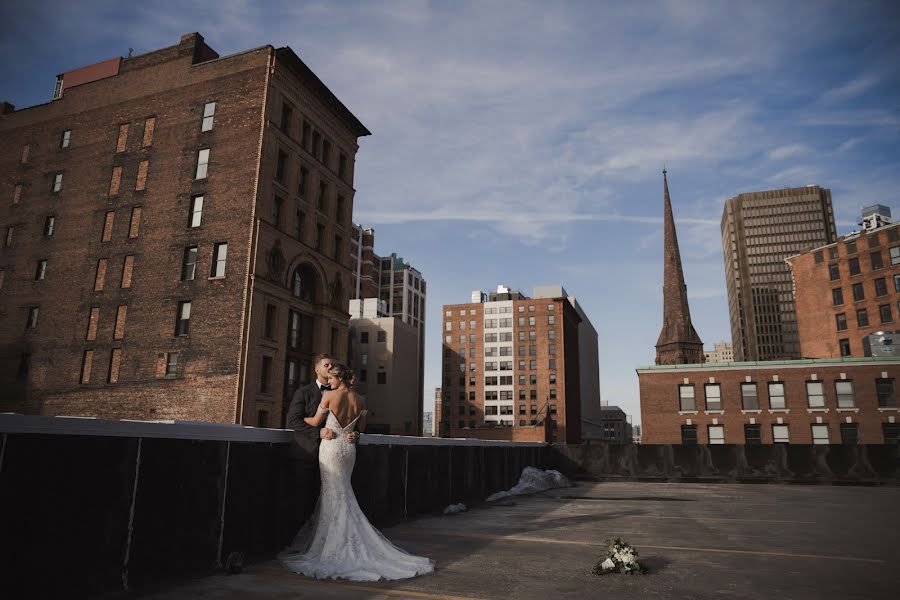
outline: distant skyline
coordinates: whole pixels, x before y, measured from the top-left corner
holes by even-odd
[[[717,341],[731,341],[719,225],[724,200],[743,192],[816,184],[831,190],[840,235],[854,228],[862,206],[881,203],[900,213],[900,4],[892,1],[849,2],[819,1],[732,3],[665,0],[635,3],[571,2],[553,6],[542,2],[248,2],[226,0],[211,7],[201,2],[35,2],[10,2],[0,26],[0,98],[22,108],[51,100],[56,74],[133,51],[135,55],[178,43],[181,34],[198,30],[222,56],[263,45],[290,46],[374,135],[361,139],[356,168],[354,222],[375,229],[378,254],[396,252],[421,272],[428,283],[424,409],[428,411],[441,374],[441,306],[468,301],[471,291],[506,285],[530,295],[536,285],[561,284],[578,300],[599,333],[601,397],[639,420],[637,367],[653,364],[662,315],[662,168],[666,165],[693,322],[708,350]]]

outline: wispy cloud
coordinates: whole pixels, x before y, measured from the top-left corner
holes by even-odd
[[[799,155],[810,153],[812,148],[805,144],[797,143],[778,147],[768,152],[768,157],[772,160],[781,160]]]
[[[845,100],[860,95],[878,84],[882,79],[874,74],[867,74],[862,76],[855,78],[839,86],[826,91],[822,96],[822,101],[829,102],[839,100]]]

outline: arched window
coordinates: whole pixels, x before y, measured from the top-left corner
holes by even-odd
[[[293,295],[309,303],[315,303],[317,298],[318,290],[318,278],[314,270],[308,265],[300,265],[294,272],[292,282],[292,291]]]

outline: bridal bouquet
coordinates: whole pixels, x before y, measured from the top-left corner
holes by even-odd
[[[644,573],[648,570],[638,562],[638,553],[631,545],[619,538],[609,539],[604,542],[605,554],[594,566],[591,573],[596,576],[611,572],[617,572],[631,575]]]

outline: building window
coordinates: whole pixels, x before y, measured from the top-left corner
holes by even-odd
[[[895,265],[900,264],[900,246],[894,246],[889,249],[889,257],[891,266]]]
[[[789,429],[787,425],[780,424],[772,426],[773,439],[773,443],[789,443]]]
[[[894,378],[876,379],[876,393],[878,401],[878,407],[883,408],[890,408],[897,407],[894,382]]]
[[[900,274],[897,274],[893,276],[894,288],[895,292],[900,292]]]
[[[386,343],[386,331],[382,330],[380,330],[376,332],[376,342],[379,343]]]
[[[265,312],[264,331],[264,337],[270,339],[275,339],[275,333],[277,314],[277,306],[267,303]]]
[[[109,211],[105,213],[104,225],[102,231],[101,238],[101,242],[107,242],[111,240],[114,221],[114,211]]]
[[[824,260],[823,252],[820,250],[815,252],[814,253],[814,262],[817,264],[822,263]]]
[[[859,443],[858,432],[858,427],[857,423],[840,423],[841,443],[845,445],[856,445]]]
[[[66,148],[69,146],[71,137],[71,130],[63,130],[60,141],[60,148]]]
[[[724,425],[708,425],[708,443],[712,445],[713,444],[725,444],[724,429]]]
[[[142,206],[134,206],[132,208],[129,227],[128,237],[132,239],[138,237],[139,233],[142,210]]]
[[[855,301],[865,300],[865,296],[863,283],[855,283],[852,285],[853,299]]]
[[[835,261],[838,257],[838,248],[835,246],[833,246],[828,248],[829,258]]]
[[[830,280],[834,281],[840,279],[840,270],[838,264],[829,264],[829,270]]]
[[[861,270],[860,269],[860,265],[858,257],[852,257],[848,259],[848,264],[849,272],[851,276],[860,274]]]
[[[835,389],[837,397],[837,404],[838,408],[853,408],[855,405],[853,382],[848,380],[835,381]]]
[[[260,376],[259,392],[265,394],[271,392],[270,381],[273,357],[264,356],[261,363]]]
[[[293,109],[289,103],[283,102],[282,106],[280,122],[280,129],[284,132],[289,134],[290,133],[292,118]]]
[[[62,187],[63,177],[63,173],[55,173],[52,186],[52,192],[57,193],[61,191]]]
[[[844,303],[843,296],[841,288],[836,288],[832,290],[833,301],[833,305],[836,306],[842,305]]]
[[[869,321],[866,309],[858,309],[856,312],[858,327],[865,327],[869,326]]]
[[[35,329],[38,323],[39,307],[29,307],[28,312],[28,317],[26,323],[26,329]]]
[[[177,309],[175,335],[178,336],[185,336],[189,335],[191,310],[191,301],[179,301]]]
[[[888,291],[886,282],[885,278],[878,278],[874,280],[875,292],[876,297],[887,295]]]
[[[285,151],[279,150],[277,156],[275,179],[280,183],[284,182],[286,171],[286,165],[288,157]]]
[[[808,403],[808,408],[824,408],[825,406],[824,384],[819,381],[806,381],[806,387]]]
[[[844,357],[847,356],[851,356],[851,351],[850,342],[848,338],[839,339],[840,356]]]
[[[82,384],[89,384],[93,358],[93,350],[86,350],[83,354],[80,382]]]
[[[335,220],[339,223],[343,222],[344,217],[345,203],[345,196],[338,194],[336,198],[335,213]]]
[[[110,363],[108,372],[107,383],[114,384],[118,382],[120,365],[121,365],[122,348],[114,348],[111,352],[110,359]]]
[[[854,240],[853,242],[848,242],[845,247],[846,247],[846,251],[848,255],[851,254],[856,254],[857,252],[857,244]]]
[[[178,358],[178,352],[168,352],[166,358],[165,377],[170,378],[174,378],[177,372]]]
[[[194,228],[201,226],[204,198],[202,195],[198,195],[191,198],[188,227]]]
[[[125,255],[123,262],[123,267],[120,285],[122,289],[130,288],[133,273],[134,263],[134,255]],[[104,264],[104,272],[105,270],[105,262]],[[102,288],[102,281],[101,286]]]
[[[338,168],[338,175],[342,180],[346,180],[346,173],[347,157],[343,153],[339,153]]]
[[[706,410],[722,410],[721,397],[721,388],[720,384],[705,384],[704,389],[706,408]]]
[[[871,266],[872,270],[882,269],[884,266],[882,253],[879,251],[870,253]]]
[[[227,243],[218,243],[214,245],[212,267],[210,277],[215,278],[221,278],[225,277],[225,273],[227,256]]]
[[[128,131],[129,129],[129,124],[125,123],[120,125],[117,139],[116,152],[119,153],[126,151]]]
[[[13,204],[18,204],[20,201],[22,196],[23,186],[22,184],[16,184],[14,187]]]
[[[283,209],[284,200],[278,196],[274,196],[272,207],[271,216],[272,223],[275,227],[279,227],[281,223],[281,217]]]
[[[881,323],[888,323],[893,321],[891,305],[889,304],[879,305],[879,314]]]
[[[759,410],[759,407],[757,391],[757,387],[755,383],[741,383],[742,408],[745,410]]]
[[[27,379],[30,371],[31,359],[31,353],[22,353],[20,356],[20,360],[17,372],[17,377],[22,380]]]
[[[308,169],[302,166],[301,166],[299,170],[298,191],[299,195],[303,198],[307,197],[306,196],[309,174]]]
[[[198,250],[197,246],[192,246],[184,248],[181,278],[182,281],[192,281],[195,279]]]
[[[325,230],[324,226],[321,224],[317,224],[315,229],[316,234],[314,242],[314,246],[317,251],[322,251],[322,247],[324,238]]]
[[[761,425],[757,424],[744,424],[745,440],[745,445],[757,445],[761,444]]]
[[[812,443],[818,445],[825,444],[825,445],[829,444],[829,439],[828,426],[825,424],[811,424],[812,436]]]
[[[155,117],[150,117],[145,120],[142,141],[142,147],[148,147],[152,145],[153,137],[155,126]]]
[[[769,405],[770,409],[786,409],[786,404],[784,384],[780,382],[769,382],[768,387]]]
[[[334,248],[333,257],[338,263],[342,263],[342,254],[343,250],[342,245],[342,237],[338,235],[335,235],[334,240]]]
[[[195,180],[207,179],[207,169],[209,160],[210,150],[209,148],[199,150],[198,154],[197,165],[195,176]]]
[[[98,259],[97,266],[95,274],[95,278],[94,291],[101,291],[104,289],[105,281],[105,276],[107,268],[107,259]]]
[[[47,264],[47,259],[42,259],[38,261],[37,266],[35,272],[34,280],[41,281],[45,279]]]
[[[846,313],[840,313],[835,315],[836,321],[836,327],[837,331],[842,331],[847,330],[848,326],[847,324]]]
[[[213,129],[216,106],[216,102],[209,102],[204,105],[201,127],[201,132],[209,131]]]
[[[46,237],[52,237],[55,227],[55,216],[48,216],[45,220],[43,231],[43,235]]]
[[[12,246],[14,230],[14,226],[8,226],[7,229],[5,239],[5,246],[10,247]]]
[[[696,410],[694,385],[679,385],[679,411],[694,411]]]
[[[384,366],[379,366],[377,370],[377,375],[376,384],[386,384],[386,372]]]
[[[900,423],[883,422],[882,425],[883,436],[885,444],[897,444],[900,437]]]
[[[697,425],[681,425],[682,441],[682,445],[697,445]]]

